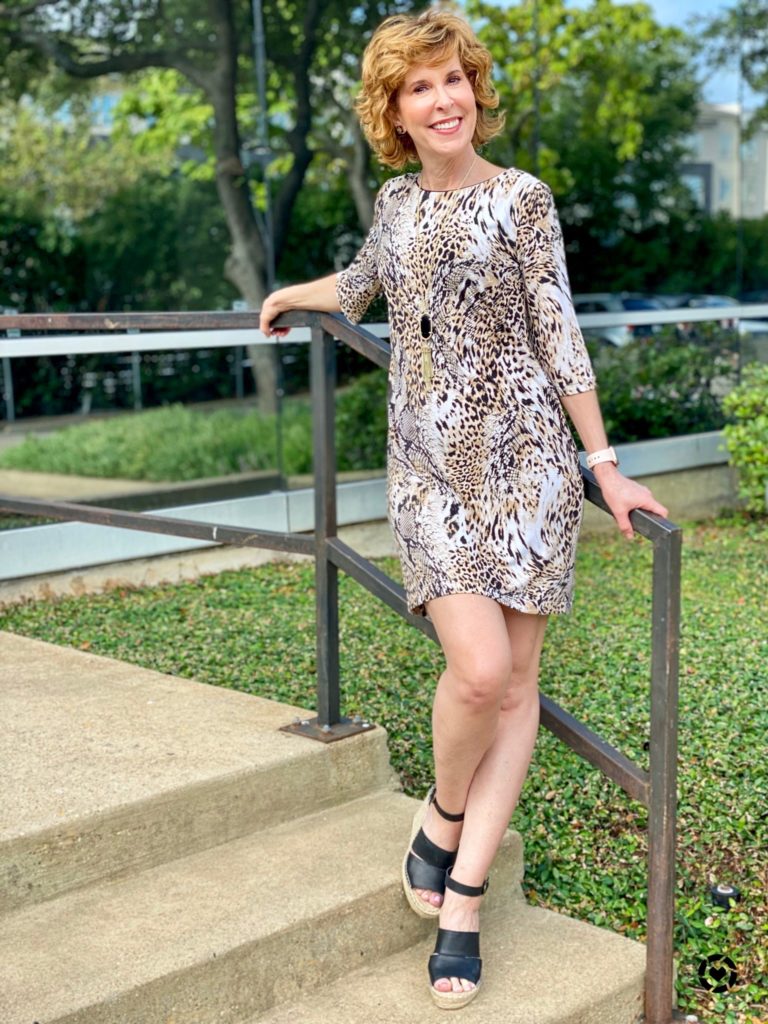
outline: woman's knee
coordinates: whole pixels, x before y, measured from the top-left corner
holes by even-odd
[[[527,707],[532,704],[538,704],[539,698],[538,675],[538,666],[527,673],[512,672],[501,701],[501,710],[507,712],[516,712]]]
[[[498,708],[509,686],[512,667],[510,659],[486,654],[482,656],[463,660],[458,664],[449,665],[447,674],[456,698],[470,709],[481,710],[493,707]]]

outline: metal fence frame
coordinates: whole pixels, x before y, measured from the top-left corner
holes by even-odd
[[[409,614],[403,588],[336,536],[336,467],[334,429],[335,339],[341,340],[381,368],[389,367],[389,344],[333,313],[290,313],[279,318],[285,326],[309,326],[311,333],[311,380],[313,412],[315,536],[247,529],[71,503],[22,500],[0,495],[0,510],[174,535],[220,543],[313,555],[316,569],[317,649],[317,719],[287,727],[328,743],[370,726],[341,716],[339,647],[338,570],[347,573],[412,625],[438,641],[430,620]],[[646,1024],[669,1024],[675,1017],[673,946],[676,831],[676,792],[681,529],[668,521],[636,509],[630,516],[635,531],[653,543],[650,720],[650,771],[644,770],[542,693],[541,723],[648,809],[648,885],[645,1014]],[[55,332],[90,330],[125,332],[139,330],[256,329],[260,318],[256,312],[206,314],[80,314],[0,316],[0,329]],[[593,473],[583,469],[586,498],[608,512]]]

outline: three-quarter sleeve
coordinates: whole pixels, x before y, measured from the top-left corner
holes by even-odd
[[[573,306],[566,265],[562,231],[550,187],[535,179],[531,185],[522,189],[516,197],[512,212],[516,228],[516,249],[523,277],[529,324],[530,343],[538,360],[558,394],[567,395],[593,390],[597,383]]]
[[[337,275],[336,290],[341,312],[353,323],[359,323],[372,300],[380,293],[382,288],[379,273],[379,245],[381,233],[381,190],[375,201],[373,223],[363,245],[350,265]]]

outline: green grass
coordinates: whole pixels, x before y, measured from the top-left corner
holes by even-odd
[[[768,575],[768,522],[737,519],[685,529],[680,696],[679,824],[676,941],[680,1007],[705,1020],[736,1024],[765,1020],[768,1001],[768,759],[765,752],[768,733],[768,617],[765,592]],[[315,687],[313,577],[308,565],[273,564],[257,569],[226,573],[187,584],[28,604],[0,611],[0,628],[126,660],[166,672],[311,707]],[[643,939],[645,926],[646,810],[543,730],[513,824],[523,834],[526,853],[525,887],[528,900]],[[577,600],[573,615],[552,619],[542,667],[542,689],[641,764],[647,765],[651,545],[640,541],[630,544],[617,537],[587,539],[580,545]],[[441,661],[437,648],[344,576],[340,582],[344,713],[359,712],[388,728],[393,762],[408,792],[422,793],[431,778],[430,702]],[[738,969],[739,985],[717,996],[700,987],[697,965],[710,954],[729,955]],[[740,888],[743,900],[729,911],[712,906],[708,888],[715,882],[731,882]],[[396,576],[396,563],[384,561],[385,569]]]

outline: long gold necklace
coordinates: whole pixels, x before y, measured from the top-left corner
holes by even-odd
[[[422,339],[421,352],[422,375],[426,385],[430,386],[433,375],[433,363],[430,343],[433,325],[431,311],[435,269],[441,246],[444,228],[458,201],[459,191],[468,179],[477,159],[477,154],[475,153],[462,180],[453,192],[450,204],[440,222],[438,231],[433,236],[432,257],[427,273],[423,292],[419,295],[420,334]],[[421,262],[421,240],[420,233],[422,198],[418,197],[415,230],[417,258],[418,266]]]

